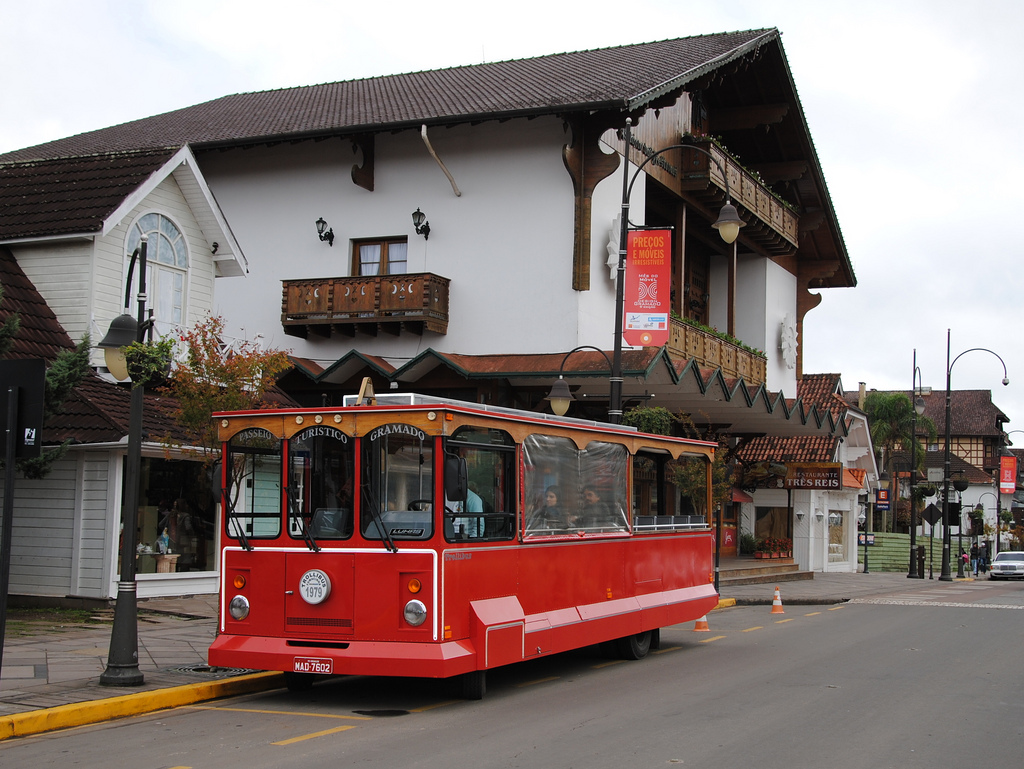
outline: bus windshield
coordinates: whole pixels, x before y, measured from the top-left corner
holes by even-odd
[[[417,428],[409,424],[393,423],[374,428],[362,441],[362,472],[360,518],[361,534],[368,539],[404,539],[429,540],[433,533],[434,469],[433,439]]]

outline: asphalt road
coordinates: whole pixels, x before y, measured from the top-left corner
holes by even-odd
[[[346,678],[320,683],[309,693],[266,692],[94,726],[0,743],[0,765],[7,767],[179,767],[233,769],[300,767],[616,767],[814,768],[1017,766],[1024,737],[1024,644],[1024,584],[978,582],[952,592],[947,584],[909,596],[896,595],[832,606],[788,606],[778,615],[767,606],[742,606],[711,613],[709,633],[693,632],[691,624],[663,630],[661,650],[636,663],[604,659],[593,649],[504,668],[489,674],[487,697],[478,703],[456,700],[444,682],[398,679]]]

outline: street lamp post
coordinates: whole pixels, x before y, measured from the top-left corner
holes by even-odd
[[[571,350],[564,356],[560,365],[559,376],[546,399],[550,403],[553,413],[559,416],[563,416],[567,413],[570,403],[574,399],[563,377],[564,366],[569,357],[575,352],[586,349],[591,349],[600,353],[608,364],[611,371],[612,364],[605,352],[596,346],[588,345],[582,345]]]
[[[916,539],[916,501],[914,496],[917,467],[916,453],[917,445],[916,429],[917,417],[923,414],[925,407],[924,399],[919,395],[918,387],[921,381],[921,372],[916,363],[916,348],[913,353],[912,402],[911,461],[909,483],[909,492],[911,519],[910,538],[910,548],[908,578],[923,578],[923,574],[918,575],[916,552],[917,548]]]
[[[944,467],[942,512],[943,534],[942,561],[939,581],[952,581],[950,566],[950,553],[951,539],[949,529],[949,502],[951,478],[950,473],[951,413],[951,371],[954,364],[966,353],[976,351],[985,351],[999,359],[1004,369],[1004,377],[1001,382],[1005,387],[1009,382],[1005,361],[995,352],[986,348],[971,348],[960,353],[957,357],[950,360],[950,330],[947,328],[947,356],[946,379]]]
[[[631,179],[629,173],[629,158],[632,120],[627,117],[624,128],[623,177],[618,263],[616,277],[616,311],[613,356],[611,367],[609,421],[614,424],[622,423],[622,345],[624,302],[624,282],[629,220],[629,201],[633,184],[646,164],[665,152],[674,149],[686,149],[702,153],[715,163],[725,180],[725,202],[720,211],[718,219],[711,226],[718,230],[723,242],[733,244],[738,236],[739,230],[745,224],[732,204],[728,181],[728,175],[717,159],[709,152],[699,147],[683,144],[672,145],[652,153],[638,166]]]
[[[867,527],[866,523],[868,519],[865,509],[866,505],[862,505],[860,514],[858,516],[858,522],[863,526],[864,548],[864,573],[868,574],[868,546]]]
[[[121,570],[106,668],[100,677],[100,684],[108,686],[138,686],[144,684],[144,674],[139,670],[138,649],[137,592],[135,560],[137,517],[141,468],[142,431],[144,397],[144,382],[133,383],[130,400],[128,443],[122,511],[122,526]],[[99,347],[104,349],[108,368],[115,377],[123,380],[129,376],[121,348],[135,341],[144,342],[146,330],[152,325],[146,320],[146,279],[147,237],[143,234],[140,246],[132,255],[126,287],[125,304],[126,312],[114,320]],[[137,307],[137,321],[128,312],[133,272],[137,260],[139,268]]]

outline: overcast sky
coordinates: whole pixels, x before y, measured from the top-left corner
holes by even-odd
[[[1003,365],[986,351],[965,353],[952,368],[952,389],[992,389],[995,403],[1013,420],[1006,429],[1024,429],[1024,345],[1021,341],[1022,250],[1015,226],[1021,219],[1024,144],[1021,140],[1024,6],[1019,0],[855,0],[693,2],[689,0],[482,3],[453,1],[365,3],[299,0],[0,0],[0,153],[198,103],[224,95],[742,29],[778,27],[858,281],[856,289],[825,290],[822,303],[805,317],[804,372],[841,372],[845,388],[911,389],[914,348],[925,387],[945,388],[947,327],[952,332],[952,358],[972,348],[991,348],[1004,359],[1012,384],[1002,388]],[[1024,447],[1024,433],[1010,437]]]

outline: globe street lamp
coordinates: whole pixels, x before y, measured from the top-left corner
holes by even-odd
[[[553,413],[559,416],[564,416],[567,412],[570,404],[574,399],[563,377],[564,366],[569,357],[575,352],[585,349],[591,349],[600,353],[605,359],[611,369],[612,365],[604,351],[597,347],[589,345],[582,345],[571,350],[563,357],[559,371],[559,376],[545,400],[549,401]]]
[[[942,505],[943,539],[942,562],[939,581],[952,581],[950,570],[950,557],[949,502],[951,477],[950,470],[951,416],[951,371],[957,360],[968,352],[979,351],[988,352],[1000,360],[1004,369],[1004,377],[1001,382],[1005,387],[1009,382],[1005,361],[995,352],[986,348],[971,348],[962,352],[950,361],[950,330],[947,328],[947,357],[946,380],[944,465],[944,491]]]
[[[123,525],[120,576],[106,670],[100,675],[100,684],[108,686],[138,686],[144,684],[144,676],[138,665],[137,585],[135,574],[137,519],[140,481],[144,395],[144,382],[133,382],[131,391],[127,456],[121,520]],[[126,312],[112,322],[107,334],[98,346],[104,350],[108,369],[119,381],[129,378],[123,348],[133,342],[142,342],[151,323],[146,318],[146,282],[147,236],[143,235],[138,249],[132,254],[126,286],[125,302]],[[136,320],[127,312],[136,260],[139,265],[139,277]]]

